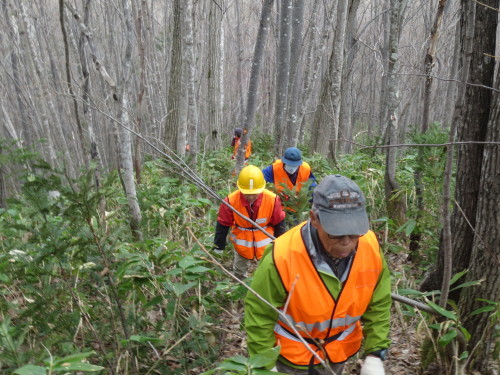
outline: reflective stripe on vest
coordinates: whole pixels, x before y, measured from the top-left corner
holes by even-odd
[[[316,331],[324,331],[329,328],[336,328],[345,326],[349,326],[353,324],[359,320],[362,316],[352,317],[348,315],[344,317],[331,320],[330,319],[320,322],[316,322],[312,324],[308,324],[304,322],[295,322],[292,316],[288,314],[284,314],[294,325],[298,330],[299,327],[305,331],[309,332]],[[284,318],[280,317],[280,321],[286,326],[287,322]]]
[[[374,233],[370,231],[359,239],[356,253],[353,260],[349,274],[337,299],[332,297],[308,253],[301,235],[302,224],[290,230],[275,241],[273,253],[274,262],[284,286],[290,296],[286,313],[292,324],[296,324],[307,332],[298,331],[305,338],[312,338],[319,342],[326,342],[323,346],[331,362],[335,363],[344,362],[359,350],[363,336],[360,321],[370,301],[382,268],[382,261],[377,240]],[[275,334],[281,348],[280,354],[293,364],[304,366],[309,365],[313,354],[295,337],[290,337],[293,331],[283,319],[277,322],[288,335],[284,335],[282,330],[275,330]],[[310,346],[324,359],[324,352],[311,343]],[[334,340],[328,343],[328,338],[334,337],[340,335]],[[315,358],[314,363],[320,363]]]
[[[274,330],[274,332],[278,335],[280,335],[286,337],[287,339],[302,343],[299,338],[296,337],[295,334],[292,334],[283,328],[280,324],[276,323]],[[351,324],[353,325],[348,326],[336,340],[338,341],[342,341],[346,338],[355,330],[356,326],[356,324]],[[314,345],[310,346],[313,350],[313,351],[316,349]]]
[[[235,224],[232,228],[230,238],[238,254],[247,259],[261,258],[265,248],[272,240],[270,237],[258,229],[253,227],[251,223],[242,218],[234,212],[233,216]],[[274,236],[274,227],[269,224],[273,214],[276,197],[277,195],[265,189],[262,193],[262,198],[261,203],[254,221],[262,227],[268,233]],[[249,217],[246,206],[241,202],[241,192],[238,190],[228,196],[229,204],[245,216]]]
[[[275,188],[278,193],[283,192],[285,186],[291,190],[295,188],[296,192],[300,192],[303,184],[308,180],[310,175],[311,169],[308,163],[304,162],[299,166],[298,173],[295,185],[293,185],[288,175],[284,169],[284,164],[280,158],[273,163],[273,172]]]

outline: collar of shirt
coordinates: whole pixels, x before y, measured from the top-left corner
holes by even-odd
[[[240,192],[240,198],[241,202],[243,205],[247,210],[249,214],[250,219],[254,220],[257,212],[261,204],[263,194],[261,193],[254,202],[250,206],[250,204],[246,199],[243,194],[243,193]]]

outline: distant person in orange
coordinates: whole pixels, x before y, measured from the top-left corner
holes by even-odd
[[[240,128],[235,128],[233,138],[231,142],[231,146],[233,147],[233,152],[232,159],[235,159],[240,145],[241,143],[241,137],[244,131]],[[252,152],[252,144],[250,140],[249,139],[246,146],[245,155],[245,161],[247,161],[250,156]],[[246,135],[246,130],[245,133]]]

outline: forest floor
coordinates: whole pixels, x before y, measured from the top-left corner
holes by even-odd
[[[422,374],[420,356],[421,340],[417,332],[418,319],[403,319],[401,312],[401,308],[398,303],[394,303],[392,308],[390,340],[392,340],[387,359],[384,364],[387,375],[394,374],[414,375],[418,374]],[[220,334],[219,339],[221,344],[221,348],[219,362],[236,355],[242,355],[247,356],[245,333],[242,327],[243,313],[243,303],[238,302],[233,305],[226,308],[221,315],[221,323],[217,328]],[[392,271],[404,275],[406,272],[406,255],[402,254],[392,254],[387,257],[387,261]],[[348,375],[359,374],[362,363],[362,356],[359,354],[349,360],[344,368],[343,375]]]

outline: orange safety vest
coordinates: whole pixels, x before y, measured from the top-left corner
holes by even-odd
[[[247,259],[257,258],[258,260],[262,257],[265,247],[272,242],[271,238],[261,231],[253,226],[252,224],[233,212],[233,215],[235,224],[232,228],[230,238],[236,251],[243,257]],[[257,213],[257,217],[254,221],[267,232],[274,236],[274,228],[270,223],[273,214],[276,197],[277,195],[265,189],[262,193],[262,201]],[[248,217],[249,217],[246,207],[241,203],[241,192],[238,190],[228,196],[229,204],[235,208],[239,212]]]
[[[245,153],[245,159],[248,159],[251,155],[252,149],[252,145],[251,140],[248,140],[247,143]],[[241,143],[241,139],[239,137],[234,146],[233,157],[233,159],[236,158],[237,152]]]
[[[336,301],[323,282],[308,253],[301,235],[302,223],[275,240],[273,258],[282,282],[290,297],[287,310],[282,312],[292,321],[288,323],[281,316],[275,326],[276,345],[281,345],[281,355],[293,364],[304,366],[320,363],[298,338],[288,324],[292,324],[298,327],[298,331],[307,342],[311,349],[325,360],[324,352],[309,338],[322,342],[330,363],[342,363],[358,352],[363,337],[360,319],[366,310],[382,269],[382,258],[380,254],[378,242],[374,233],[370,231],[359,239],[357,250],[352,263],[350,273]]]
[[[308,163],[304,162],[299,167],[296,183],[297,184],[293,185],[288,175],[284,169],[284,164],[280,158],[273,163],[273,171],[275,188],[278,193],[282,193],[284,189],[283,185],[287,186],[290,190],[294,188],[294,185],[297,193],[301,191],[302,185],[310,178],[311,169]]]

